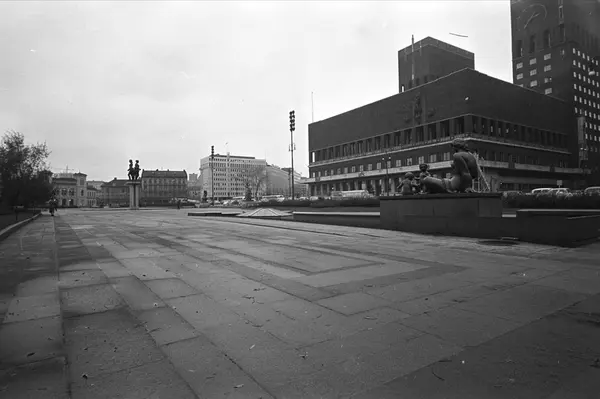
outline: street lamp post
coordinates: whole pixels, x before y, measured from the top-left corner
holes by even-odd
[[[384,186],[386,194],[387,195],[389,196],[389,170],[388,161],[391,162],[391,156],[388,156],[386,160],[386,157],[382,157],[382,161],[385,162],[386,169],[386,173],[385,186]]]
[[[290,184],[291,199],[294,199],[294,156],[293,154],[295,149],[295,145],[293,139],[293,133],[295,130],[295,111],[293,110],[289,112],[290,126],[291,142],[290,146],[291,158]]]
[[[210,166],[211,172],[211,202],[214,207],[214,146],[211,146]]]

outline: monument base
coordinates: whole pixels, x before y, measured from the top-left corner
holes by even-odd
[[[129,209],[134,210],[139,210],[140,196],[140,191],[141,181],[137,180],[134,181],[128,181],[128,182],[124,184],[129,187],[129,194],[130,204]]]
[[[572,247],[598,241],[600,237],[600,211],[556,210],[519,210],[515,216],[502,215],[502,193],[470,193],[468,194],[429,194],[406,196],[380,197],[380,226],[384,229],[423,234],[470,237],[484,239],[490,239],[504,237],[513,237],[525,242],[566,247]]]
[[[502,193],[466,193],[464,194],[424,194],[387,197],[380,197],[380,209],[381,225],[383,229],[401,230],[406,231],[407,225],[421,222],[425,223],[433,218],[446,220],[446,222],[459,224],[481,218],[502,218]]]

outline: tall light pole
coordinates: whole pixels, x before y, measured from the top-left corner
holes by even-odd
[[[214,146],[211,146],[210,166],[211,172],[211,202],[214,207]]]
[[[383,158],[382,156],[382,161],[385,162],[386,169],[386,173],[385,186],[384,186],[386,194],[387,195],[389,196],[389,170],[388,161],[391,162],[391,156],[389,156],[388,155],[387,160],[385,156]]]
[[[290,184],[290,188],[291,198],[294,199],[294,158],[293,154],[295,149],[295,145],[293,139],[293,133],[295,130],[295,111],[293,110],[289,112],[290,126],[291,142],[290,147],[291,157],[291,161]]]

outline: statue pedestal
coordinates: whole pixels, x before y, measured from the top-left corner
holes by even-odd
[[[129,181],[125,183],[129,188],[129,199],[130,204],[129,209],[134,210],[139,210],[140,196],[140,191],[141,181],[137,180],[135,181]]]

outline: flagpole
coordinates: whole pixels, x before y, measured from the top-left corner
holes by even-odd
[[[411,79],[413,82],[414,85],[415,75],[415,63],[414,44],[414,35],[412,35],[411,42],[412,42],[411,46],[412,54],[412,74]]]
[[[313,124],[314,122],[314,92],[311,92],[311,107],[312,119]]]

